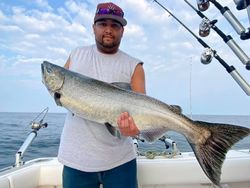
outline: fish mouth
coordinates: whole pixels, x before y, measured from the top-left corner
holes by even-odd
[[[42,83],[45,84],[45,70],[44,61],[41,65],[42,79]]]
[[[42,79],[42,83],[45,84],[46,83],[46,79],[45,81],[46,78],[46,75],[51,72],[52,72],[49,68],[51,67],[49,65],[50,63],[46,61],[42,61],[44,62],[41,64]]]
[[[41,65],[42,81],[42,82],[48,89],[46,82],[47,84],[46,78],[48,78],[49,69],[48,71],[49,67],[49,62],[45,61],[43,61],[43,63]]]
[[[42,75],[44,75],[44,64],[42,62],[41,67]]]

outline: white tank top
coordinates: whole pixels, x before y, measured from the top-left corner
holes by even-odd
[[[68,112],[61,137],[58,155],[58,160],[64,165],[83,171],[90,172],[94,172],[108,170],[123,164],[135,158],[136,154],[131,137],[123,137],[120,139],[112,136],[104,125],[89,121],[72,115],[72,113]],[[117,82],[123,82],[130,83],[135,68],[141,61],[130,56],[120,50],[116,53],[111,55],[100,53],[97,49],[96,45],[76,48],[70,55],[71,64],[69,69],[93,78],[110,83]]]

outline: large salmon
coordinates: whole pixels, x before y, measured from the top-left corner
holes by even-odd
[[[220,185],[221,168],[227,152],[231,146],[241,139],[250,134],[250,129],[243,127],[234,125],[194,121],[183,115],[177,107],[168,105],[158,100],[143,94],[136,93],[132,91],[124,89],[112,84],[107,83],[76,73],[59,66],[47,62],[43,62],[42,69],[43,82],[55,100],[56,104],[64,107],[76,115],[83,118],[100,123],[107,127],[112,135],[118,130],[117,120],[120,114],[126,111],[132,116],[141,133],[141,135],[147,142],[153,142],[164,135],[169,130],[175,131],[184,135],[191,146],[200,165],[207,176],[216,185]]]

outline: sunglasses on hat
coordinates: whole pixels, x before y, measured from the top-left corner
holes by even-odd
[[[98,10],[97,8],[96,14],[102,15],[105,14],[109,15],[113,15],[117,16],[122,17],[124,16],[124,12],[119,10],[117,10],[106,8],[99,8]]]

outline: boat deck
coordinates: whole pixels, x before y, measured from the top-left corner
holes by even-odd
[[[138,182],[140,188],[206,188],[213,187],[212,185],[200,167],[192,152],[188,152],[171,159],[162,157],[157,157],[154,159],[148,159],[144,157],[138,157]],[[62,183],[61,176],[63,167],[57,160],[57,158],[42,158],[27,162],[24,166],[10,169],[0,173],[0,188],[62,188]],[[250,154],[249,150],[243,150],[239,151],[229,151],[227,158],[223,165],[222,172],[222,183],[225,188],[250,188]]]

